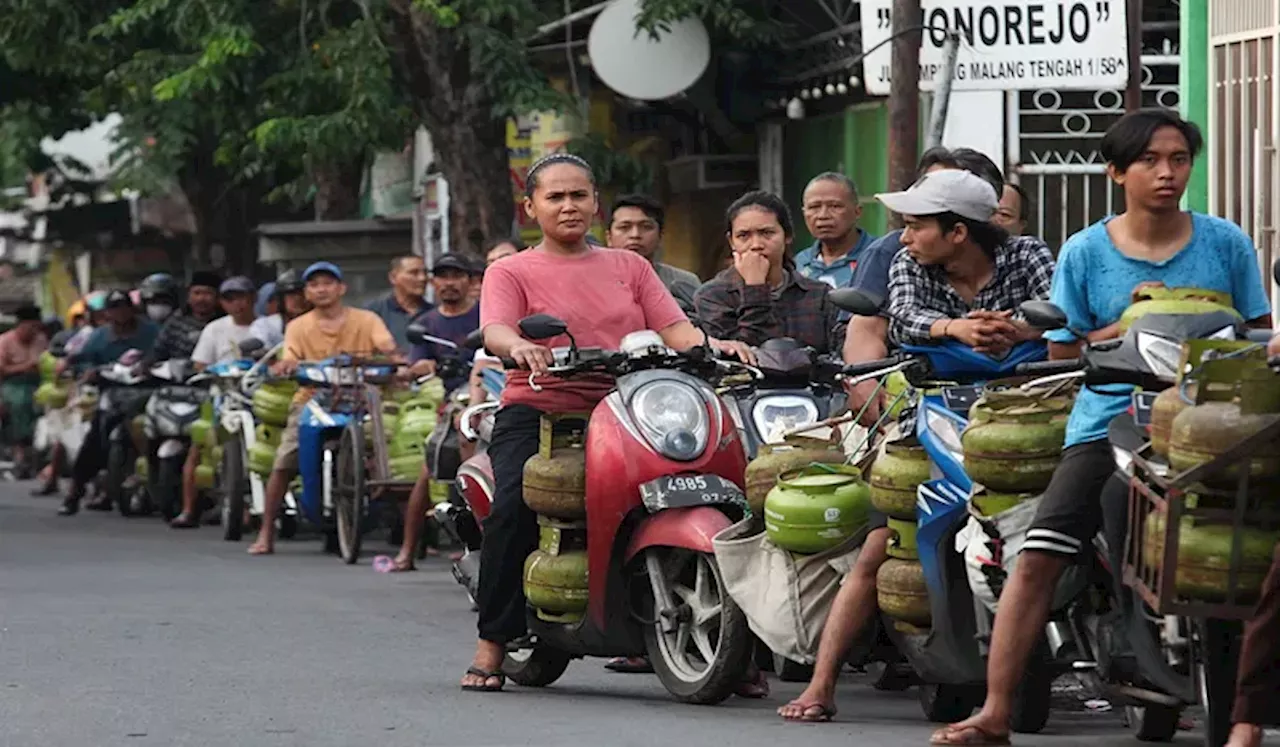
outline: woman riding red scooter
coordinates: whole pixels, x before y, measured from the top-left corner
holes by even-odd
[[[538,246],[497,263],[487,270],[481,304],[481,326],[487,351],[539,376],[536,389],[529,374],[511,373],[502,397],[502,409],[497,413],[488,455],[493,467],[494,501],[485,522],[477,598],[479,638],[474,660],[460,683],[465,690],[498,691],[506,684],[502,666],[510,643],[526,636],[526,600],[521,582],[524,561],[538,545],[538,527],[534,513],[522,501],[523,464],[538,451],[540,417],[545,413],[590,412],[613,388],[612,381],[578,377],[562,380],[544,375],[555,361],[551,348],[521,336],[519,320],[535,314],[547,314],[565,322],[579,346],[618,350],[626,334],[655,329],[666,346],[681,352],[702,346],[706,337],[691,324],[646,261],[634,253],[590,246],[585,237],[598,208],[594,175],[586,160],[559,152],[539,160],[527,171],[525,211],[539,223],[544,239]],[[750,356],[744,345],[710,340],[710,345],[720,351]]]

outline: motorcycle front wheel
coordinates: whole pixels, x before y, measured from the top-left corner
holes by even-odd
[[[108,449],[107,474],[105,493],[107,500],[114,504],[122,516],[129,517],[135,515],[130,497],[124,489],[124,483],[132,473],[132,450],[123,440],[112,440]]]
[[[152,497],[163,519],[167,522],[172,520],[181,512],[182,500],[182,472],[186,454],[185,449],[181,456],[159,459],[155,493]]]
[[[533,648],[509,652],[504,659],[502,670],[514,683],[526,687],[548,687],[562,676],[571,660],[570,656],[554,649],[543,646],[538,646]]]
[[[347,565],[357,563],[362,545],[362,526],[367,512],[368,498],[366,489],[365,446],[362,428],[359,423],[351,423],[343,430],[335,460],[334,491],[334,505],[339,555]]]
[[[244,527],[245,505],[245,496],[247,488],[247,474],[244,468],[243,440],[238,435],[224,445],[223,456],[220,466],[220,474],[217,482],[222,493],[221,501],[222,521],[225,541],[238,542],[242,537]]]
[[[651,621],[644,629],[647,652],[659,680],[672,695],[685,702],[697,704],[716,704],[729,697],[742,681],[751,661],[753,640],[745,615],[731,597],[712,554],[674,547],[655,547],[645,550],[644,559],[653,601]]]

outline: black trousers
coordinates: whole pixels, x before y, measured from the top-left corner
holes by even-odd
[[[80,488],[90,483],[105,466],[108,449],[109,424],[105,415],[96,411],[72,469],[73,486]]]
[[[1254,616],[1246,626],[1239,667],[1237,694],[1232,716],[1233,722],[1267,726],[1280,725],[1280,545],[1276,546],[1269,572],[1263,584],[1262,595],[1255,609]]]
[[[495,490],[490,514],[484,522],[477,596],[479,638],[503,645],[526,634],[526,599],[523,590],[523,566],[528,555],[538,548],[537,515],[524,504],[522,491],[524,464],[538,452],[541,410],[525,405],[511,405],[496,413],[493,433],[488,451],[493,467]]]

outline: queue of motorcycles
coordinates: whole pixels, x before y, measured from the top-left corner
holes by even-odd
[[[574,658],[645,655],[668,692],[687,703],[716,703],[731,695],[758,651],[745,614],[727,591],[711,539],[754,510],[749,462],[772,449],[788,449],[787,437],[843,411],[842,384],[901,374],[909,386],[906,407],[892,411],[899,440],[883,445],[868,475],[875,504],[890,516],[890,560],[880,574],[881,618],[855,649],[855,659],[885,662],[884,690],[917,685],[925,717],[942,723],[963,719],[984,699],[985,659],[1000,589],[1011,568],[1017,543],[1000,536],[994,516],[1029,509],[1057,460],[1052,448],[1016,464],[975,454],[965,442],[971,426],[1001,419],[986,409],[1004,398],[1040,398],[1042,421],[1062,426],[1072,386],[1138,385],[1133,410],[1112,424],[1111,441],[1120,470],[1104,498],[1106,526],[1058,583],[1049,622],[1020,687],[1012,724],[1015,731],[1037,733],[1048,721],[1052,680],[1071,671],[1125,709],[1138,740],[1171,741],[1184,708],[1201,701],[1212,707],[1206,745],[1222,744],[1223,692],[1207,692],[1231,680],[1202,663],[1205,626],[1197,621],[1158,618],[1123,581],[1121,555],[1128,523],[1126,464],[1149,438],[1141,412],[1179,376],[1173,350],[1192,339],[1254,339],[1236,315],[1213,313],[1152,313],[1134,320],[1121,340],[1086,345],[1077,361],[1047,361],[1044,343],[1024,343],[997,360],[956,344],[905,348],[890,358],[845,366],[784,339],[761,345],[757,367],[717,359],[708,347],[676,354],[652,331],[629,334],[617,351],[578,348],[564,322],[542,314],[521,321],[522,335],[531,340],[563,339],[549,377],[612,377],[616,388],[592,412],[543,418],[539,453],[525,467],[525,503],[538,514],[540,542],[524,563],[529,635],[510,644],[504,671],[519,685],[544,686],[556,681]],[[237,449],[221,451],[228,539],[238,538],[247,496],[252,513],[261,513],[262,478],[244,469],[263,430],[254,423],[244,383],[260,366],[261,351],[249,344],[243,360],[192,377],[179,361],[141,371],[130,355],[100,371],[97,406],[108,424],[108,488],[118,490],[140,444],[145,444],[149,479],[132,497],[112,495],[122,513],[175,512],[182,464],[193,438],[191,426],[218,401],[224,430],[238,436]],[[504,375],[489,371],[486,402],[453,401],[445,411],[460,433],[436,434],[433,478],[450,489],[447,500],[436,500],[433,516],[464,549],[453,573],[474,600],[483,530],[493,499],[493,466],[486,451]],[[1046,302],[1030,302],[1020,309],[1029,324],[1043,330],[1067,329],[1065,314]],[[854,314],[880,314],[880,301],[848,289],[832,292],[833,303]],[[476,445],[474,456],[457,466],[456,438]],[[772,657],[779,673],[798,664]],[[145,413],[144,433],[129,427]],[[291,499],[285,522],[301,510]],[[476,334],[463,347],[481,347]]]

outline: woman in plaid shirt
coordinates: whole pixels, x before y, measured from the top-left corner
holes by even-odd
[[[746,194],[731,205],[726,214],[726,232],[732,250],[733,264],[699,289],[694,298],[697,315],[709,335],[715,338],[738,341],[757,346],[770,339],[789,337],[822,353],[839,351],[844,331],[837,328],[839,312],[827,297],[829,286],[822,282],[810,280],[797,272],[788,251],[794,237],[794,225],[788,208],[780,198],[768,192],[758,191]]]

